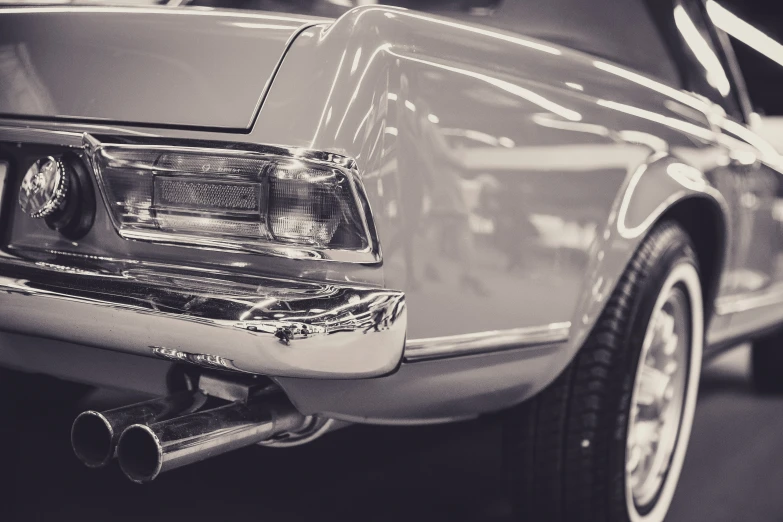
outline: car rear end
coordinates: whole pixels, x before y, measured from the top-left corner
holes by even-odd
[[[130,388],[158,394],[159,398],[112,412],[84,412],[73,425],[72,440],[76,454],[87,466],[98,467],[125,453],[123,470],[135,482],[151,481],[160,472],[248,444],[306,437],[328,428],[326,417],[300,413],[273,378],[356,380],[388,375],[401,364],[406,332],[406,310],[403,292],[383,288],[380,247],[367,198],[354,159],[329,151],[258,142],[249,136],[266,94],[290,43],[304,30],[325,21],[316,17],[190,9],[93,7],[3,8],[0,18],[0,365],[100,385]],[[123,446],[119,436],[130,430]]]
[[[4,172],[1,318],[4,330],[134,353],[247,372],[300,377],[369,377],[391,372],[401,360],[406,322],[402,294],[380,288],[380,251],[366,198],[352,159],[333,153],[243,142],[289,42],[318,19],[282,15],[159,9],[95,8],[6,9],[2,14],[6,74],[2,75],[0,154]]]

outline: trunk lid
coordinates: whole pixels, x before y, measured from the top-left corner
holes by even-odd
[[[68,7],[0,8],[0,115],[8,117],[30,117],[122,123],[244,130],[250,128],[265,91],[286,49],[288,41],[303,27],[322,20],[314,17],[187,8]]]

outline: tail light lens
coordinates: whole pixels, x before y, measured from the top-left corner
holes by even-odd
[[[353,170],[329,156],[322,158],[297,157],[280,150],[276,153],[146,145],[93,145],[89,153],[113,220],[121,235],[130,239],[202,245],[231,249],[268,250],[290,256],[325,257],[332,251],[372,252],[373,245],[364,211],[364,194]]]

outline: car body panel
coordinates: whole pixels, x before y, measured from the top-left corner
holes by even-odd
[[[407,346],[421,347],[451,339],[472,355],[404,363],[390,376],[364,380],[311,379],[274,376],[301,411],[366,422],[425,422],[460,418],[507,407],[534,395],[562,372],[589,334],[632,256],[649,231],[674,208],[698,200],[707,202],[719,241],[708,257],[718,265],[713,282],[720,305],[746,298],[747,289],[736,283],[746,273],[758,240],[739,242],[738,226],[751,223],[740,205],[751,184],[739,181],[736,154],[751,148],[776,182],[779,158],[754,139],[725,139],[720,112],[705,99],[606,60],[510,32],[402,9],[369,5],[351,10],[335,22],[302,29],[286,53],[250,132],[229,134],[216,130],[48,121],[34,124],[66,135],[62,139],[78,147],[81,132],[132,137],[139,134],[177,139],[276,145],[337,153],[354,159],[363,181],[382,247],[383,264],[368,266],[257,258],[241,266],[268,276],[298,277],[316,281],[361,281],[404,291],[408,313]],[[735,320],[740,308],[718,307],[707,338],[723,341],[749,329]],[[198,253],[198,263],[210,253],[130,245],[126,255],[168,256],[168,260]],[[526,333],[569,323],[568,338],[542,344]],[[774,304],[780,272],[770,268],[767,280],[753,295]],[[18,130],[31,122],[18,118],[1,122],[27,138],[35,132]],[[783,314],[769,304],[765,324],[783,319]],[[477,354],[460,340],[472,335],[484,353]],[[756,184],[769,198],[779,184]],[[68,249],[41,230],[38,239]],[[510,332],[521,332],[515,344],[508,342]],[[96,232],[92,246],[106,239]],[[495,346],[485,340],[495,335],[499,340]]]
[[[736,189],[717,184],[737,143],[721,141],[710,102],[624,68],[560,47],[421,14],[378,7],[356,9],[319,33],[319,28],[307,29],[286,56],[253,133],[260,140],[280,139],[303,146],[332,150],[358,158],[384,247],[385,282],[405,290],[409,312],[409,344],[420,338],[571,322],[570,338],[549,355],[549,366],[538,367],[534,383],[525,379],[503,390],[518,399],[535,394],[559,374],[585,340],[636,248],[659,219],[676,204],[700,197],[710,202],[722,245],[734,244],[730,219],[723,217],[741,196]],[[351,388],[335,383],[280,379],[284,388],[303,405],[330,396],[332,385],[357,401],[346,400],[334,414],[366,418],[371,411],[400,414],[382,404],[391,393],[373,393],[374,383],[355,383]],[[418,378],[463,399],[479,394],[484,381],[453,381],[434,364]],[[508,195],[516,191],[510,205],[479,208],[476,185]],[[471,228],[471,238],[456,238],[452,247],[438,248],[438,238],[451,232],[449,220]],[[449,147],[443,135],[457,129],[481,145]],[[710,337],[724,339],[731,318],[717,315],[711,323]],[[725,257],[727,278],[744,270],[740,260],[715,251],[719,266]],[[322,81],[306,86],[310,104],[292,103],[306,74]],[[495,388],[482,410],[506,407]],[[438,197],[448,201],[440,216],[425,202]],[[528,359],[534,352],[519,350],[504,355],[511,360]],[[497,135],[468,132],[491,121]],[[536,242],[521,230],[531,223],[544,240]],[[492,243],[480,237],[485,223],[492,223]],[[433,414],[424,399],[417,417]],[[283,124],[283,114],[297,116],[288,120],[306,125]],[[388,244],[396,238],[407,238],[409,245]],[[444,416],[461,413],[442,404]],[[419,403],[407,398],[411,416]],[[723,298],[738,290],[722,286]],[[426,166],[427,156],[436,157],[436,166]],[[414,363],[407,363],[397,373],[403,376]],[[569,232],[586,240],[564,240]],[[437,174],[437,166],[451,172]]]
[[[359,162],[383,244],[386,285],[404,288],[410,308],[443,312],[411,315],[408,334],[411,339],[563,322],[584,315],[576,306],[590,258],[633,174],[663,147],[668,155],[712,155],[713,163],[728,152],[717,144],[704,114],[686,118],[674,112],[656,117],[653,111],[667,102],[683,104],[654,89],[627,79],[587,55],[497,31],[481,30],[433,16],[372,6],[352,11],[327,29],[309,28],[291,46],[252,133],[260,142],[276,139],[302,146],[346,153]],[[609,290],[635,248],[661,211],[660,204],[675,192],[689,192],[674,181],[649,195],[640,192],[625,219],[634,222],[635,234],[617,239],[611,250],[623,258],[602,277]],[[445,134],[456,130],[475,138],[470,146],[448,143]],[[451,244],[439,245],[438,237],[454,235],[457,227],[468,229],[467,237],[452,237]],[[579,79],[582,90],[569,89],[565,81]],[[495,136],[471,130],[495,126]],[[305,85],[299,79],[308,74],[317,81]],[[301,100],[306,88],[308,103],[287,101]]]
[[[53,7],[4,9],[0,21],[0,44],[4,72],[0,86],[0,115],[18,116],[203,127],[243,130],[250,127],[265,89],[272,77],[290,39],[303,27],[319,19],[305,16],[156,8],[121,10],[97,6],[88,8]]]

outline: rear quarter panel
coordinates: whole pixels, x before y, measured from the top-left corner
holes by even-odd
[[[385,285],[405,290],[410,313],[408,339],[572,321],[578,332],[590,327],[636,246],[668,204],[693,194],[718,201],[722,198],[708,183],[684,185],[666,172],[667,163],[698,160],[697,174],[707,172],[726,152],[717,146],[699,100],[610,63],[526,37],[415,12],[391,8],[369,7],[354,9],[332,25],[308,29],[291,45],[252,131],[256,140],[339,152],[356,158],[368,191],[384,253]],[[635,191],[627,201],[622,220],[618,220],[620,205],[636,172]]]
[[[563,370],[586,338],[636,248],[660,217],[675,203],[692,197],[707,198],[719,219],[727,202],[711,182],[711,171],[726,162],[727,150],[719,145],[706,115],[711,109],[699,99],[627,69],[581,53],[518,35],[406,10],[374,6],[354,9],[331,25],[307,29],[292,43],[251,133],[254,140],[337,152],[356,158],[366,186],[383,250],[384,285],[405,290],[409,314],[408,340],[570,322],[570,339],[544,355],[524,350],[503,355],[464,358],[453,372],[436,362],[405,364],[395,376],[363,382],[280,380],[299,408],[354,420],[386,422],[454,418],[507,407],[538,392]],[[731,231],[718,223],[727,242]]]
[[[405,364],[392,376],[363,380],[279,380],[302,413],[323,413],[339,418],[377,422],[422,422],[469,416],[510,406],[538,392],[560,373],[584,341],[636,247],[669,206],[690,197],[706,198],[717,208],[726,207],[721,194],[712,187],[712,170],[726,162],[726,148],[718,145],[705,113],[710,109],[691,95],[602,60],[520,35],[401,9],[372,6],[353,9],[335,22],[303,30],[289,47],[249,133],[229,133],[206,130],[103,127],[96,125],[57,123],[55,129],[141,133],[179,138],[270,144],[335,152],[355,158],[369,198],[383,252],[383,267],[300,262],[268,258],[253,260],[254,266],[268,274],[378,284],[406,291],[410,340],[570,322],[569,340],[558,345],[437,361]]]

